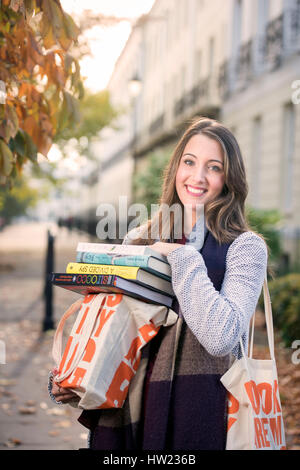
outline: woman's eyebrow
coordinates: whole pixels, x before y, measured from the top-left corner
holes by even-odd
[[[191,156],[195,158],[197,158],[195,155],[188,152],[182,155],[183,156],[187,156],[187,155]]]
[[[223,165],[223,162],[219,161],[220,160],[210,159],[209,162],[217,162]]]
[[[210,162],[217,162],[223,165],[224,166],[223,162],[219,160],[214,159],[210,159],[210,160],[207,161]],[[188,153],[183,154],[183,157],[188,155],[193,157],[197,159],[197,157],[193,154],[188,152]]]

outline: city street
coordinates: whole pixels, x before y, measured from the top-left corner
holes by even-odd
[[[45,303],[43,294],[45,278],[45,265],[48,225],[44,223],[29,223],[10,226],[0,232],[0,306],[0,341],[5,345],[6,363],[0,365],[0,449],[67,449],[86,448],[88,430],[77,422],[80,411],[69,406],[57,406],[50,400],[47,389],[48,372],[53,366],[51,354],[53,330],[43,333],[42,328],[45,312]],[[55,270],[64,272],[68,261],[75,260],[76,245],[78,241],[90,241],[88,236],[68,232],[67,229],[58,229],[55,239]],[[54,302],[53,313],[55,326],[68,306],[78,298],[78,294],[54,287]]]

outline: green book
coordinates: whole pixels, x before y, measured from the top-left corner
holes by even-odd
[[[151,255],[125,255],[109,253],[101,253],[78,251],[76,257],[76,262],[79,263],[104,264],[110,265],[125,266],[133,266],[140,267],[147,271],[151,272],[156,275],[165,279],[170,280],[171,278],[171,269],[170,265],[166,262]]]

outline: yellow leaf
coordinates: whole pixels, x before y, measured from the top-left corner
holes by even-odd
[[[54,30],[61,31],[59,30],[63,27],[62,18],[62,10],[58,4],[54,1],[44,0],[42,0],[42,9],[47,18],[48,21],[51,26]]]
[[[0,156],[1,174],[5,176],[9,176],[13,168],[14,159],[11,151],[7,144],[1,139],[0,140]]]
[[[56,44],[55,38],[54,37],[52,28],[50,27],[47,31],[46,35],[44,36],[43,37],[43,44],[46,49],[49,49]]]
[[[16,135],[18,131],[19,127],[19,122],[17,114],[15,108],[12,106],[7,106],[6,109],[6,123],[8,130],[9,128],[9,133],[10,137],[14,138]]]
[[[64,50],[68,50],[72,44],[72,39],[71,39],[66,35],[65,31],[62,30],[61,33],[57,39],[59,42],[61,46]]]
[[[71,16],[65,12],[63,12],[63,23],[67,34],[69,38],[70,38],[74,41],[76,41],[77,38],[80,33],[80,29],[79,28],[75,23]]]

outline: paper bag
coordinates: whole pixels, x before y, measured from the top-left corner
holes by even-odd
[[[174,324],[178,317],[176,313],[166,307],[147,303],[122,294],[100,294],[88,294],[83,300],[75,302],[64,314],[57,328],[54,339],[52,353],[59,372],[54,381],[61,386],[70,389],[80,396],[78,407],[83,409],[110,408],[118,408],[122,407],[126,398],[130,382],[137,370],[141,356],[141,350],[158,332],[161,326],[168,326]],[[63,329],[67,318],[77,312],[78,313],[62,357],[62,339]]]

